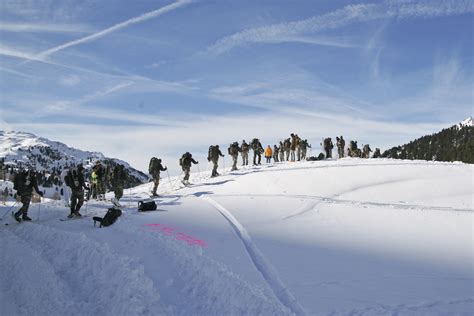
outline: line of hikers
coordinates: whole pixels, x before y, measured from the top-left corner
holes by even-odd
[[[240,146],[238,142],[231,143],[227,150],[233,161],[231,171],[237,170],[239,152],[242,158],[242,166],[248,166],[249,151],[253,150],[253,165],[260,165],[263,153],[267,163],[271,163],[271,158],[275,162],[331,159],[334,146],[331,137],[323,139],[321,145],[325,152],[316,157],[307,157],[307,149],[312,147],[306,139],[301,139],[297,134],[291,133],[290,137],[279,142],[279,145],[274,145],[272,150],[270,144],[264,149],[258,138],[254,138],[249,144],[244,139]],[[64,170],[62,175],[63,181],[71,190],[69,207],[70,211],[69,218],[82,216],[79,211],[84,203],[84,199],[94,198],[100,200],[105,200],[106,186],[106,170],[99,160],[95,162],[90,175],[90,187],[86,184],[83,164]],[[25,220],[29,222],[28,211],[34,189],[40,196],[44,196],[38,187],[35,171],[25,169],[14,178],[14,188],[20,198],[22,206],[14,215],[17,221]],[[124,187],[128,177],[123,165],[117,164],[113,169],[111,176],[111,182],[117,204],[123,195]],[[149,173],[154,184],[152,191],[152,196],[157,196],[157,190],[160,180],[160,173],[168,169],[162,165],[162,160],[152,156],[149,165]],[[183,185],[189,185],[191,165],[200,163],[193,158],[191,153],[187,152],[178,160],[184,174],[182,181]],[[220,149],[219,145],[210,145],[207,160],[213,164],[211,177],[219,176],[218,169],[219,158],[224,156]],[[357,147],[357,141],[350,141],[346,156],[352,157],[369,158],[372,151],[369,145],[363,146],[362,150]],[[345,139],[341,136],[336,138],[336,144],[339,158],[343,158],[345,154]],[[376,148],[372,158],[381,158],[380,149]]]
[[[269,145],[264,149],[258,138],[254,138],[249,144],[244,139],[240,146],[237,141],[230,144],[227,150],[232,159],[232,166],[231,171],[237,170],[239,152],[242,158],[242,166],[247,166],[249,163],[249,151],[253,150],[253,165],[260,165],[263,153],[267,163],[271,163],[272,158],[274,162],[312,160],[332,159],[332,154],[333,144],[331,138],[325,138],[321,144],[325,151],[325,155],[321,153],[318,158],[312,157],[307,157],[307,152],[308,148],[312,148],[306,139],[302,139],[296,133],[291,133],[290,137],[279,142],[279,145],[274,145],[273,148]],[[161,171],[165,171],[168,169],[162,166],[161,159],[154,157],[150,160],[149,171],[154,183],[152,195],[157,196],[156,192],[159,184]],[[211,173],[211,177],[219,176],[218,169],[218,164],[220,157],[225,157],[218,145],[211,145],[208,150],[207,160],[213,164]],[[194,160],[191,153],[187,152],[178,160],[184,174],[182,184],[189,185],[190,168],[192,164],[198,164],[198,161]],[[362,151],[357,148],[357,141],[351,141],[348,150],[348,156],[353,157],[369,158],[371,150],[369,145],[365,145]],[[344,158],[345,139],[341,136],[336,138],[339,158]],[[373,157],[376,158],[380,157],[380,151],[377,147]]]

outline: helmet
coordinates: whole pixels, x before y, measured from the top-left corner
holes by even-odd
[[[158,163],[161,163],[163,161],[161,159],[157,159]]]

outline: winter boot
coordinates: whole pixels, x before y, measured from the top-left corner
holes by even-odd
[[[82,215],[78,212],[80,211],[75,211],[73,214],[78,217],[82,217]]]
[[[15,220],[19,222],[20,224],[21,220],[20,215],[22,214],[21,211],[17,211],[19,212],[14,213],[14,216]]]
[[[73,218],[74,217],[74,213],[70,213],[67,217],[69,218]]]
[[[23,214],[22,216],[22,220],[25,221],[31,221],[32,219],[31,218],[26,215],[28,214]]]

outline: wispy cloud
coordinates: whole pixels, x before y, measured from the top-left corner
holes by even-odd
[[[64,100],[55,102],[46,106],[44,109],[41,109],[41,113],[54,113],[67,111],[70,116],[72,112],[80,110],[81,106],[95,100],[116,92],[125,88],[135,83],[134,82],[126,81],[106,88],[84,96],[76,100],[68,101]]]
[[[306,115],[317,117],[335,118],[342,113],[346,115],[353,115],[366,117],[373,117],[370,112],[361,109],[371,107],[341,92],[336,87],[328,87],[325,91],[321,91],[321,84],[319,89],[311,86],[307,88],[299,87],[292,87],[282,82],[267,82],[263,83],[259,82],[233,86],[225,86],[212,89],[209,94],[211,98],[228,103],[232,103],[267,110],[271,112],[287,113],[300,113]]]
[[[25,52],[17,49],[0,44],[0,55],[17,58],[24,59],[32,61],[39,61],[39,58],[34,55],[34,53]]]
[[[4,67],[0,66],[0,71],[1,71],[18,76],[25,78],[32,79],[36,79],[36,77],[22,72],[11,69]]]
[[[81,78],[77,75],[68,75],[63,77],[62,76],[59,80],[59,83],[64,86],[68,87],[72,87],[77,85],[81,82]]]
[[[467,0],[438,0],[436,1],[388,1],[381,4],[365,4],[349,5],[335,11],[303,20],[292,22],[276,24],[256,28],[248,29],[220,39],[208,48],[207,51],[212,54],[219,55],[236,47],[251,43],[276,43],[296,41],[311,34],[327,30],[332,30],[344,27],[352,24],[391,18],[403,19],[416,18],[428,18],[453,15],[474,12],[474,2]],[[333,41],[336,43],[328,42],[314,42],[317,44],[337,46],[338,41]]]
[[[8,23],[2,22],[0,25],[0,32],[14,32],[37,33],[82,33],[91,32],[94,30],[89,26],[81,24],[36,24],[14,23]]]
[[[73,46],[96,40],[109,34],[134,24],[143,22],[179,8],[188,4],[191,3],[191,0],[180,0],[156,10],[143,14],[139,16],[114,25],[99,32],[94,33],[85,37],[72,41],[63,44],[52,48],[42,52],[37,55],[37,59],[44,59],[53,54],[57,52]]]

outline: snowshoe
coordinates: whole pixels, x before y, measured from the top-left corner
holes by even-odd
[[[80,211],[76,211],[75,213],[74,211],[74,215],[78,217],[82,217],[82,215],[78,212]]]
[[[71,218],[69,219],[74,218],[74,213],[72,213],[68,215],[67,218]]]

